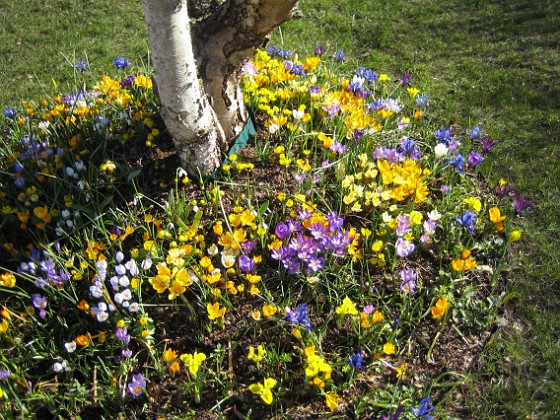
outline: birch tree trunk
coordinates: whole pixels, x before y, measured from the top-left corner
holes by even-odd
[[[162,117],[178,151],[182,164],[191,175],[207,176],[220,166],[223,155],[243,129],[248,117],[240,88],[240,71],[244,61],[253,55],[255,48],[263,45],[272,31],[289,18],[298,0],[187,0],[141,0],[148,30],[151,52]]]

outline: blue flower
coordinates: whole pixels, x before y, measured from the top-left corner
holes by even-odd
[[[341,50],[337,50],[334,55],[335,60],[338,62],[344,62],[345,53]]]
[[[291,322],[303,325],[308,331],[312,330],[312,325],[310,319],[308,315],[308,304],[302,304],[292,311],[289,311],[286,315],[286,319]]]
[[[464,168],[465,158],[462,154],[458,153],[451,158],[447,160],[458,172],[462,173],[464,172]]]
[[[462,216],[456,218],[455,220],[459,222],[464,228],[466,228],[468,232],[472,234],[473,233],[475,229],[476,219],[476,215],[475,213],[470,211],[466,211]]]
[[[443,127],[439,129],[434,133],[434,134],[437,140],[441,143],[448,144],[452,137],[451,132],[450,130]]]
[[[475,126],[472,130],[467,129],[466,132],[466,134],[470,136],[472,140],[478,139],[480,138],[482,133],[480,128],[479,126]]]
[[[284,59],[288,58],[291,54],[291,52],[288,48],[283,50],[276,46],[270,46],[266,49],[268,53],[271,58],[278,57]]]
[[[74,68],[82,72],[86,72],[88,69],[89,64],[87,60],[83,59],[78,59],[77,63],[74,66]]]
[[[17,110],[14,108],[5,107],[4,112],[4,116],[9,119],[14,119],[16,114],[17,114]]]
[[[418,416],[426,420],[433,420],[433,417],[429,415],[434,409],[436,407],[429,407],[431,399],[431,398],[429,395],[420,401],[418,408],[410,408],[411,411]]]
[[[348,363],[354,368],[356,369],[363,370],[367,367],[363,366],[364,360],[361,353],[361,349],[356,352],[352,354],[350,359],[348,359]]]
[[[301,76],[305,76],[306,74],[304,70],[304,68],[302,64],[295,64],[290,71],[290,74],[300,75]]]
[[[365,79],[369,84],[374,83],[377,79],[378,81],[378,74],[377,72],[372,70],[373,69],[367,69],[364,67],[360,67],[357,71],[356,69],[356,74],[360,77]]]
[[[123,56],[122,56],[114,59],[113,60],[113,66],[114,66],[118,69],[123,69],[130,65],[129,61]]]
[[[428,107],[429,105],[429,100],[428,96],[422,95],[420,94],[416,96],[416,104],[420,107]]]

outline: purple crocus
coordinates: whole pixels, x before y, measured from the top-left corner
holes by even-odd
[[[402,77],[398,78],[398,80],[402,86],[408,86],[410,83],[411,76],[409,73],[405,73]]]
[[[130,334],[128,334],[126,326],[122,328],[118,328],[115,333],[115,337],[122,342],[122,343],[127,344],[130,342],[130,338],[131,338]]]
[[[533,208],[533,204],[529,198],[528,196],[519,196],[515,194],[512,199],[513,201],[514,212],[519,213],[526,210],[530,210]]]
[[[343,218],[339,217],[337,212],[336,211],[332,211],[327,213],[327,220],[329,224],[329,230],[332,232],[339,230],[342,226],[344,222]]]
[[[318,240],[322,240],[323,239],[328,235],[327,230],[324,224],[317,222],[308,227],[309,231],[314,238],[314,239]]]
[[[408,256],[413,252],[415,248],[414,244],[405,240],[401,238],[398,238],[395,244],[395,246],[396,252],[399,257],[404,258]]]
[[[0,369],[0,380],[6,380],[10,377],[11,373],[9,370],[5,369]]]
[[[246,254],[250,254],[251,253],[255,250],[257,246],[257,242],[255,241],[246,241],[242,243],[241,242],[241,247]]]
[[[416,286],[417,274],[413,269],[405,269],[401,270],[400,275],[402,282],[400,289],[406,293],[413,294],[415,291]]]
[[[248,273],[248,272],[252,271],[255,265],[253,259],[245,255],[240,255],[238,259],[239,268],[240,268],[242,272]]]
[[[402,237],[406,235],[410,230],[410,218],[411,217],[400,214],[397,218],[398,222],[396,230],[396,233],[398,237]]]
[[[317,86],[310,86],[309,89],[309,93],[312,95],[316,95],[321,93],[321,88]]]
[[[46,315],[47,299],[43,296],[39,294],[32,294],[32,302],[33,306],[39,310],[39,318],[44,319]]]
[[[498,184],[496,189],[496,193],[499,198],[502,198],[507,195],[511,193],[512,191],[508,183],[507,182],[503,182]]]
[[[337,154],[343,154],[346,150],[346,146],[341,143],[337,141],[333,141],[333,142],[329,148],[332,151]]]
[[[143,374],[133,374],[131,380],[127,386],[128,390],[132,396],[137,397],[141,395],[143,391],[146,386],[146,381],[142,375]]]
[[[489,152],[490,151],[500,143],[497,141],[493,141],[491,137],[487,136],[483,138],[481,137],[479,140],[482,146],[482,150],[485,152]]]
[[[294,64],[290,71],[290,75],[291,74],[302,76],[306,76],[306,73],[302,64]]]
[[[479,153],[473,150],[469,154],[467,160],[469,166],[473,168],[479,165],[484,159],[484,157]]]
[[[276,226],[275,233],[276,237],[281,240],[285,238],[291,234],[291,233],[290,229],[286,223],[282,222],[281,222]]]
[[[401,405],[399,405],[394,413],[393,414],[391,409],[388,414],[389,415],[384,415],[382,418],[382,420],[395,420],[399,419],[401,415],[404,410],[404,407]]]
[[[322,56],[325,52],[325,50],[322,44],[319,44],[315,46],[315,52],[318,56]]]
[[[119,82],[122,89],[123,88],[134,85],[133,84],[135,79],[135,76],[133,75],[129,75],[124,79]]]

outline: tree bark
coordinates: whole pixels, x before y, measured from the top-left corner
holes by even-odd
[[[240,87],[240,74],[242,63],[254,54],[255,48],[263,45],[272,31],[289,18],[298,0],[199,0],[150,0],[142,0],[145,18],[147,24],[158,93],[161,104],[161,113],[168,131],[173,138],[183,165],[190,174],[206,176],[212,173],[221,163],[223,153],[241,132],[248,118]]]

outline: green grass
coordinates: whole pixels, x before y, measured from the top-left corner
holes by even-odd
[[[21,99],[42,99],[41,95],[54,91],[53,80],[63,88],[72,82],[73,66],[78,58],[88,58],[91,68],[101,72],[110,70],[113,58],[125,55],[137,65],[141,60],[148,61],[148,41],[140,3],[130,0],[121,2],[113,1],[66,0],[13,2],[2,0],[0,4],[0,104],[15,104]]]
[[[556,246],[560,231],[558,216],[560,212],[560,85],[557,80],[560,70],[558,45],[560,22],[560,4],[556,1],[430,1],[302,0],[299,16],[281,28],[270,43],[284,45],[302,53],[312,52],[316,41],[328,46],[330,54],[339,48],[345,51],[349,69],[359,64],[389,73],[411,73],[414,83],[433,98],[435,108],[442,111],[433,119],[443,126],[455,121],[465,127],[480,123],[500,143],[493,173],[508,179],[517,190],[529,195],[536,204],[534,212],[525,214],[524,240],[510,254],[511,268],[502,274],[506,290],[516,296],[506,307],[508,324],[496,333],[466,383],[458,389],[463,398],[450,394],[447,406],[448,412],[460,418],[557,418],[560,410],[560,344],[560,279],[559,270],[560,252]],[[148,57],[147,41],[140,5],[134,1],[40,1],[12,2],[0,0],[0,106],[16,104],[20,99],[35,99],[52,90],[52,79],[62,86],[71,82],[73,58],[86,57],[96,69],[109,71],[113,57],[125,55],[137,64]]]

